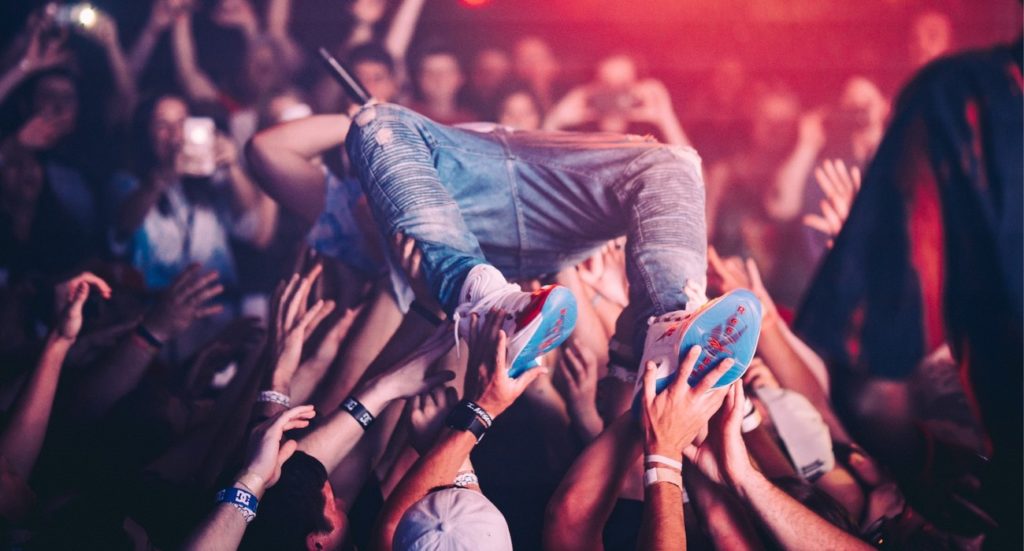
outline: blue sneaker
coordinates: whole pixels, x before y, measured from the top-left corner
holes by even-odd
[[[468,332],[470,314],[475,312],[484,317],[492,308],[501,309],[509,313],[502,327],[508,336],[507,357],[509,375],[514,378],[540,364],[539,357],[556,348],[572,334],[577,318],[577,308],[575,298],[570,290],[560,285],[547,285],[531,293],[522,291],[518,285],[510,284],[496,268],[485,263],[474,267],[467,276],[460,293],[461,303],[453,317],[457,322],[457,330],[464,338]]]
[[[759,337],[762,313],[761,303],[751,291],[744,289],[736,289],[709,302],[692,312],[676,311],[651,319],[646,337],[644,352],[640,365],[642,370],[648,360],[657,363],[657,391],[661,392],[675,377],[682,359],[688,350],[695,345],[700,346],[702,350],[692,373],[687,382],[691,387],[696,386],[703,377],[725,359],[734,358],[735,365],[717,381],[715,388],[726,386],[737,380],[745,373],[754,355]],[[639,405],[639,396],[642,392],[642,376],[637,376],[634,405]]]

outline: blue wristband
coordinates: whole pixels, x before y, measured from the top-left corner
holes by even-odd
[[[255,517],[259,501],[251,492],[234,487],[230,487],[221,490],[216,494],[216,503],[227,503],[236,507],[243,515],[247,523],[251,522]]]

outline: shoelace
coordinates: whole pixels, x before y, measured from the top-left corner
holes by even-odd
[[[457,308],[453,314],[453,322],[454,339],[457,357],[461,359],[459,328],[461,320],[467,315],[471,315],[473,312],[486,311],[501,297],[513,292],[521,292],[521,287],[517,284],[507,284],[493,290],[476,300],[472,308],[465,308],[465,313],[462,312],[463,308]]]

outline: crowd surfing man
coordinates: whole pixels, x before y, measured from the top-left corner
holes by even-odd
[[[371,102],[353,114],[310,117],[268,129],[253,138],[248,156],[268,194],[315,226],[312,235],[318,249],[348,262],[367,264],[372,256],[367,237],[353,222],[362,204],[356,184],[343,182],[312,163],[324,152],[344,144],[380,233],[390,238],[400,233],[415,240],[422,255],[422,272],[439,309],[455,319],[458,333],[465,334],[468,315],[498,308],[511,313],[503,328],[509,336],[508,367],[513,378],[535,365],[537,357],[563,343],[575,326],[576,306],[570,290],[553,284],[529,294],[507,280],[536,278],[578,263],[607,241],[626,234],[629,305],[618,319],[610,353],[616,364],[634,371],[641,361],[656,361],[661,388],[677,369],[685,345],[701,344],[704,350],[691,384],[726,357],[736,356],[736,367],[718,382],[721,387],[739,378],[752,356],[759,330],[761,307],[753,295],[742,290],[698,309],[706,300],[706,239],[704,189],[699,158],[693,150],[631,135],[524,132],[492,125],[469,128],[445,126],[400,106]]]

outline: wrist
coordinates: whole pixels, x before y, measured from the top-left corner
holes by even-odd
[[[173,337],[172,331],[164,327],[161,323],[156,323],[146,318],[138,326],[147,332],[161,343],[165,343],[172,339]]]
[[[378,416],[383,410],[394,398],[393,393],[387,392],[387,384],[379,381],[379,379],[371,379],[368,384],[366,389],[358,389],[352,393],[352,397],[359,401],[372,415]]]
[[[233,487],[239,488],[250,492],[258,498],[262,498],[266,488],[266,481],[261,475],[246,471],[239,475],[234,482]]]
[[[77,341],[77,335],[73,336],[68,336],[64,335],[60,328],[54,328],[49,334],[47,340],[47,346],[53,348],[69,348]]]

